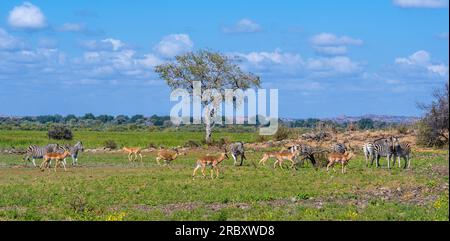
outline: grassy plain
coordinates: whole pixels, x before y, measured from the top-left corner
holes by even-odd
[[[154,153],[146,153],[144,157],[144,166],[128,163],[125,153],[82,153],[79,161],[82,166],[58,172],[50,171],[41,172],[29,165],[25,167],[21,156],[0,154],[0,220],[444,220],[449,221],[448,163],[448,151],[431,151],[415,153],[411,170],[404,170],[397,167],[388,172],[384,158],[382,168],[366,168],[361,154],[350,162],[347,173],[343,175],[339,171],[327,173],[323,168],[316,171],[309,163],[297,170],[275,169],[270,166],[254,168],[250,161],[258,162],[263,153],[248,151],[248,160],[243,167],[233,167],[231,158],[223,163],[221,177],[215,180],[199,178],[192,180],[191,176],[196,157],[208,151],[199,148],[174,161],[172,168],[156,166]],[[102,142],[86,141],[90,146]],[[186,141],[175,138],[169,143]],[[147,143],[143,140],[134,144]],[[17,143],[25,145],[26,141]],[[114,137],[122,136],[114,133]]]
[[[167,132],[161,131],[157,132],[141,131],[137,131],[133,132],[129,131],[118,132],[104,131],[74,131],[74,139],[69,143],[73,143],[78,140],[82,140],[85,148],[102,148],[107,140],[114,140],[120,147],[124,145],[131,146],[138,146],[143,148],[147,147],[151,144],[158,146],[166,146],[171,147],[184,145],[187,141],[192,140],[199,142],[204,136],[204,132]],[[0,130],[0,148],[8,148],[12,147],[21,148],[25,148],[32,144],[39,145],[44,145],[57,142],[57,141],[48,139],[46,131],[22,131]],[[229,141],[236,141],[253,142],[256,138],[256,133],[236,133],[214,132],[214,139],[217,140],[221,138],[225,138]]]

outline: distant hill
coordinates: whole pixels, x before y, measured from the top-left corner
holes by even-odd
[[[356,122],[362,119],[371,119],[375,121],[390,123],[407,124],[411,124],[421,119],[419,117],[409,116],[400,116],[382,115],[366,114],[368,115],[358,116],[346,116],[346,115],[330,118],[318,118],[321,120],[328,121],[332,121],[340,124],[352,122]],[[298,119],[293,118],[282,118],[282,120],[287,121],[294,121]]]
[[[287,122],[294,122],[298,120],[314,119],[318,120],[327,121],[332,121],[341,124],[352,122],[356,122],[362,119],[371,119],[374,121],[389,123],[406,124],[411,124],[421,119],[420,117],[410,116],[402,116],[382,115],[366,114],[368,115],[356,116],[348,116],[344,115],[330,118],[281,118],[282,121]],[[162,119],[162,121],[170,119],[168,116],[158,116],[154,115],[150,117],[146,117],[138,115],[135,116],[140,116],[139,119],[146,119],[150,118],[157,119]],[[20,120],[26,117],[22,116],[14,116],[0,115],[0,118],[4,118],[16,120]],[[51,117],[59,115],[35,116],[29,118],[35,119],[39,117]],[[111,120],[118,117],[110,116]],[[120,116],[128,118],[128,116],[118,115]],[[80,119],[83,119],[83,117],[76,117]],[[61,115],[59,119],[63,118]],[[96,119],[95,115],[93,118]]]
[[[357,116],[341,116],[328,119],[338,123],[353,122],[358,121],[362,119],[371,119],[374,121],[379,121],[389,123],[411,124],[421,119],[419,117],[409,116],[397,116],[383,115],[379,115],[367,114],[369,115]]]

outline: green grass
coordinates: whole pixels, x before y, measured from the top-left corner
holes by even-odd
[[[24,168],[20,155],[0,155],[0,220],[444,220],[449,221],[448,205],[449,201],[448,184],[448,152],[443,154],[427,153],[417,153],[412,163],[413,170],[394,169],[389,171],[384,168],[365,168],[361,155],[351,161],[346,174],[342,175],[339,171],[327,173],[324,169],[314,170],[309,164],[297,170],[279,169],[273,170],[270,166],[254,168],[250,161],[258,161],[261,156],[261,152],[251,152],[247,154],[249,159],[243,167],[233,167],[230,159],[223,163],[221,177],[215,180],[199,178],[192,180],[191,176],[196,157],[208,151],[199,150],[175,160],[172,168],[157,166],[153,153],[145,153],[143,166],[128,163],[125,153],[93,154],[83,153],[78,161],[83,165],[77,168],[69,168],[67,172],[40,171],[32,167]]]
[[[74,141],[81,140],[86,148],[96,148],[103,147],[106,140],[113,140],[120,146],[126,145],[131,146],[147,147],[151,143],[158,146],[162,145],[171,147],[184,145],[189,139],[198,142],[204,138],[204,132],[147,132],[143,131],[135,132],[119,132],[85,131],[74,131]],[[54,140],[49,140],[45,131],[20,131],[0,130],[0,148],[9,148],[13,146],[17,148],[25,148],[32,144],[39,145],[43,145],[58,142]],[[215,132],[213,135],[213,139],[217,140],[221,138],[225,138],[229,141],[236,141],[238,140],[248,142],[254,141],[256,134],[252,133],[231,133]]]

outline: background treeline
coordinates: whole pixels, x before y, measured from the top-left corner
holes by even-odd
[[[396,127],[403,124],[397,123],[390,123],[382,121],[378,121],[367,118],[363,118],[355,122],[347,122],[339,123],[334,121],[328,120],[324,121],[319,119],[309,118],[307,119],[300,119],[288,122],[284,121],[284,123],[287,127],[300,128],[318,128],[318,126],[322,125],[326,127],[330,127],[339,129],[356,128],[362,130],[378,129],[382,129]]]
[[[123,131],[149,129],[153,128],[158,130],[158,127],[171,127],[170,116],[158,116],[154,115],[149,117],[145,117],[142,115],[136,115],[132,116],[122,115],[113,116],[109,115],[100,115],[96,116],[92,113],[88,113],[83,116],[67,115],[68,116],[56,115],[26,116],[24,117],[0,117],[0,129],[7,130],[46,130],[55,125],[63,125],[73,130],[88,130]]]
[[[116,131],[122,131],[143,130],[156,131],[166,129],[180,129],[188,131],[203,131],[204,127],[201,125],[191,125],[173,126],[169,116],[161,116],[153,115],[149,117],[142,115],[132,115],[134,116],[120,115],[115,116],[109,115],[100,115],[96,116],[90,112],[82,116],[69,115],[65,116],[59,115],[49,115],[16,117],[0,117],[0,130],[47,130],[56,125],[63,125],[73,130]],[[344,130],[350,128],[362,130],[394,128],[402,124],[394,123],[389,123],[381,121],[375,121],[371,119],[365,118],[355,122],[338,123],[330,120],[325,121],[318,119],[311,118],[307,119],[285,120],[279,120],[284,126],[292,128],[316,129],[321,126],[338,130]],[[254,132],[256,127],[253,125],[244,124],[246,125],[221,125],[217,128],[222,128],[232,132]]]

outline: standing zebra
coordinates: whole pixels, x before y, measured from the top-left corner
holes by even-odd
[[[304,160],[307,159],[311,161],[312,165],[317,169],[316,162],[314,155],[315,154],[317,153],[311,146],[303,144],[297,144],[289,147],[288,146],[288,150],[292,153],[296,152],[297,150],[299,153],[298,157],[299,156],[304,156],[302,160],[301,159],[302,164]]]
[[[237,163],[237,159],[239,156],[241,160],[240,162],[240,166],[244,165],[243,164],[243,160],[245,159],[247,160],[245,153],[244,143],[242,142],[237,142],[230,144],[229,148],[234,161],[234,162],[235,167]]]
[[[400,167],[401,169],[401,158],[403,158],[405,160],[404,169],[409,168],[410,168],[411,164],[411,156],[410,158],[411,151],[411,147],[409,143],[406,143],[396,142],[394,148],[395,152],[394,150],[393,166],[395,166],[395,162],[397,157],[399,169]]]
[[[65,149],[69,152],[72,159],[72,166],[74,166],[78,165],[78,155],[79,151],[84,151],[84,149],[83,145],[81,141],[79,141],[73,146],[69,145],[65,145],[64,149]],[[64,162],[66,162],[65,159]]]
[[[344,154],[347,150],[347,146],[346,148],[345,144],[339,143],[335,143],[337,144],[332,144],[330,147],[331,152],[339,153],[340,154]]]
[[[363,152],[365,157],[366,163],[366,167],[368,167],[368,160],[373,158],[374,154],[374,144],[372,142],[368,142],[364,144],[363,145]]]
[[[372,167],[374,159],[376,159],[376,166],[379,167],[380,165],[379,163],[380,157],[387,157],[388,169],[390,169],[390,161],[392,156],[393,158],[394,154],[394,140],[393,136],[388,138],[381,138],[376,140],[372,142],[365,143],[363,147],[363,149],[366,159],[366,166],[369,155],[371,158],[371,164],[370,164]]]
[[[35,159],[42,159],[44,155],[48,153],[57,152],[61,147],[57,144],[49,144],[45,146],[30,145],[27,149],[26,155],[24,159],[26,161],[30,161],[30,158],[34,166],[34,167],[38,167],[37,166],[35,162]]]

